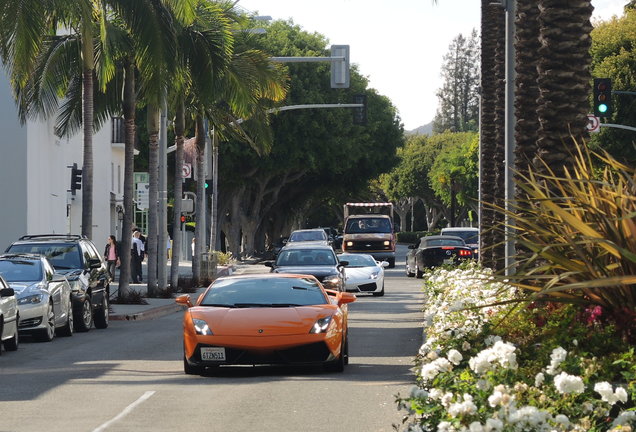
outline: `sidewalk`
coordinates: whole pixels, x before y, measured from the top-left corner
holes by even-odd
[[[109,319],[112,321],[134,321],[158,318],[159,317],[184,310],[184,306],[177,304],[173,298],[149,298],[145,296],[147,288],[147,284],[130,284],[130,289],[141,293],[144,299],[149,304],[110,304],[110,315]],[[233,274],[241,264],[236,265],[222,266],[217,267],[217,277],[227,276]],[[199,287],[196,291],[190,295],[193,301],[208,287]],[[112,281],[111,286],[111,296],[116,295],[118,288],[118,283]],[[183,267],[187,267],[187,263],[180,263],[180,272],[183,272]]]

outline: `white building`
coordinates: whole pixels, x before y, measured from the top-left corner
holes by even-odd
[[[81,234],[81,190],[74,196],[70,193],[71,167],[75,162],[78,167],[82,166],[83,147],[81,130],[71,138],[58,138],[53,134],[55,118],[44,121],[30,121],[21,126],[9,83],[5,73],[0,71],[0,172],[0,200],[1,204],[0,247],[2,251],[22,235],[30,234],[59,233]],[[123,134],[119,133],[122,123],[115,120],[106,124],[93,138],[94,167],[93,216],[93,241],[99,250],[103,248],[109,235],[113,234],[121,238],[121,221],[117,214],[123,200],[124,151]]]

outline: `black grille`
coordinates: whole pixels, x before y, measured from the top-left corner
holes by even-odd
[[[18,327],[21,328],[25,328],[37,326],[41,324],[42,322],[42,317],[36,317],[38,318],[33,318],[20,320]]]
[[[375,283],[367,283],[369,284],[365,284],[361,285],[358,287],[360,291],[375,291],[377,288],[377,284]]]
[[[311,344],[305,345],[283,350],[279,350],[263,353],[249,351],[230,348],[226,348],[226,361],[217,363],[217,364],[223,364],[248,365],[253,364],[275,364],[298,363],[315,363],[324,362],[329,359],[330,352],[326,345],[322,342],[318,342]],[[194,355],[191,360],[198,363],[201,363],[200,351],[200,347],[211,345],[198,345]],[[216,362],[209,362],[210,365]]]
[[[391,246],[384,245],[384,240],[380,241],[353,241],[353,246],[347,247],[346,250],[366,251],[389,250]]]

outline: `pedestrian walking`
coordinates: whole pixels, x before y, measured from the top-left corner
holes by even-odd
[[[107,270],[111,281],[115,280],[116,267],[117,269],[120,265],[120,260],[119,247],[116,240],[115,236],[110,235],[107,240],[104,252],[104,259],[106,263]]]
[[[133,235],[132,241],[131,256],[131,277],[133,283],[142,283],[142,262],[144,258],[145,250],[144,245],[140,238],[141,233],[139,231],[135,231]]]

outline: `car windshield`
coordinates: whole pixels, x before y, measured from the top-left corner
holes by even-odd
[[[336,257],[332,251],[325,249],[292,249],[281,251],[276,261],[276,266],[332,266],[336,264]]]
[[[42,267],[40,262],[36,260],[32,260],[14,259],[10,260],[4,259],[6,260],[0,260],[0,273],[7,282],[33,282],[42,280]]]
[[[345,229],[345,233],[351,234],[360,233],[391,233],[391,222],[386,218],[368,217],[370,218],[357,218],[348,220]]]
[[[321,230],[317,230],[315,231],[299,231],[293,232],[290,236],[288,241],[291,242],[314,241],[326,241],[327,237],[325,232]]]
[[[426,247],[443,246],[465,246],[465,244],[462,240],[458,239],[426,239],[424,242],[424,246]]]
[[[464,240],[466,244],[477,244],[479,243],[478,236],[478,232],[468,230],[470,231],[457,231],[447,232],[443,233],[443,234],[455,236],[460,237]]]
[[[244,307],[290,307],[329,304],[329,302],[321,288],[315,280],[307,278],[229,278],[219,280],[212,285],[201,302],[200,306],[209,306],[239,308]]]
[[[347,268],[356,267],[375,267],[377,264],[375,260],[372,256],[360,254],[339,254],[339,260],[348,262]]]
[[[78,244],[72,243],[60,243],[56,244],[46,243],[23,243],[11,245],[7,252],[16,253],[27,253],[38,254],[46,256],[53,267],[58,270],[71,269],[78,269],[82,268],[80,248]]]

